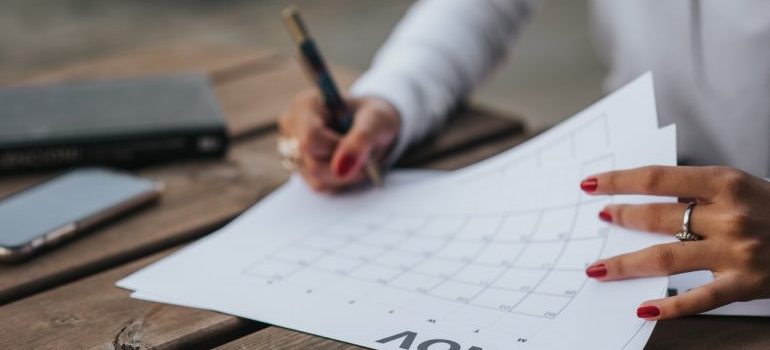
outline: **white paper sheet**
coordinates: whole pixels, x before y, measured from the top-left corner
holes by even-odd
[[[596,259],[635,250],[672,239],[608,226],[595,217],[603,206],[614,201],[637,203],[670,199],[637,196],[589,197],[579,190],[580,179],[597,172],[652,164],[675,165],[675,132],[673,126],[657,129],[651,78],[648,74],[528,143],[486,161],[428,182],[353,193],[335,197],[316,195],[295,179],[227,226],[175,254],[120,281],[119,286],[137,291],[137,297],[211,309],[374,348],[395,349],[641,349],[654,325],[634,316],[639,302],[664,295],[667,278],[651,278],[605,283],[585,278],[584,269]]]

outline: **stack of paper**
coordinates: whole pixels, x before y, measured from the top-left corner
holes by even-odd
[[[673,240],[664,236],[630,231],[600,222],[596,213],[612,202],[639,203],[672,199],[637,196],[588,196],[578,189],[581,179],[598,172],[649,165],[676,165],[674,125],[658,129],[651,75],[646,75],[531,141],[481,163],[425,181],[406,181],[395,176],[386,187],[339,196],[315,195],[297,177],[219,231],[117,283],[134,291],[133,297],[215,310],[369,347],[389,349],[642,349],[655,324],[636,318],[635,310],[641,301],[662,297],[668,285],[665,277],[602,283],[587,278],[583,270],[595,260]]]

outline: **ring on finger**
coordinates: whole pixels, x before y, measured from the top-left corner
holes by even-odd
[[[703,238],[697,234],[693,233],[690,228],[691,224],[691,220],[692,212],[697,203],[696,201],[691,201],[688,205],[684,213],[682,227],[682,231],[675,233],[674,236],[676,238],[680,241],[695,241],[700,240]]]
[[[277,143],[277,151],[281,158],[281,164],[287,171],[296,171],[301,160],[301,155],[299,141],[295,138],[291,137],[279,136]]]

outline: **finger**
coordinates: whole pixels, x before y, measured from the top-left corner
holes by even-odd
[[[306,154],[309,154],[321,159],[326,158],[330,158],[339,140],[340,136],[326,126],[322,117],[315,113],[311,113],[307,112],[299,112],[294,121],[293,135],[299,142],[301,151]]]
[[[362,109],[356,115],[351,129],[340,141],[333,157],[332,162],[335,175],[340,178],[348,178],[353,177],[362,172],[363,166],[369,159],[378,137],[378,124],[375,116],[370,114],[368,110]]]
[[[648,166],[628,170],[614,171],[594,175],[587,178],[581,182],[581,188],[590,194],[643,194],[663,196],[687,197],[705,199],[710,199],[721,190],[715,181],[718,171],[716,167]]]
[[[319,192],[327,192],[329,188],[318,179],[319,178],[314,177],[309,173],[305,171],[300,166],[299,171],[305,181],[314,191]]]
[[[331,169],[330,162],[319,160],[305,155],[300,170],[307,180],[315,185],[314,187],[324,191],[335,187],[339,184],[337,178],[332,174]]]
[[[720,277],[711,282],[678,295],[665,298],[647,301],[641,304],[637,311],[637,316],[649,320],[658,320],[675,318],[705,312],[728,304],[738,300],[740,281],[736,281],[731,277]]]
[[[299,170],[303,176],[311,186],[314,189],[321,192],[326,192],[335,191],[358,181],[363,180],[359,177],[354,177],[347,179],[341,179],[333,174],[328,160],[324,161],[305,156]]]
[[[694,241],[690,242],[679,242],[655,245],[635,252],[624,254],[598,261],[593,264],[586,269],[586,275],[603,281],[618,280],[640,277],[661,276],[700,270],[709,270],[715,263],[714,259],[717,255],[713,253],[711,241]]]
[[[318,92],[312,89],[308,89],[299,93],[294,97],[288,110],[281,115],[278,120],[279,129],[282,135],[287,136],[296,136],[297,132],[297,127],[301,124],[297,122],[310,116],[314,119],[320,118],[323,123],[329,116],[323,105],[322,101]]]
[[[303,154],[316,159],[326,161],[330,160],[340,140],[340,136],[333,131],[323,126],[321,126],[307,131],[300,140],[300,149]]]
[[[599,215],[601,219],[619,226],[642,231],[669,234],[682,231],[684,213],[688,205],[683,203],[652,203],[654,204],[631,205],[625,204],[609,205],[602,210]],[[717,225],[714,219],[718,216],[712,213],[712,207],[708,204],[700,204],[692,208],[690,219],[690,230],[706,238],[711,233]]]
[[[304,154],[308,154],[316,158],[323,159],[330,159],[333,152],[340,137],[337,133],[327,127],[327,123],[328,113],[325,109],[317,92],[311,90],[302,92],[293,100],[291,109],[284,114],[279,120],[279,128],[282,135],[292,137],[297,139],[300,145],[300,151]]]

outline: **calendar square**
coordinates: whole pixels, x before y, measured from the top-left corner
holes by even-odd
[[[535,294],[530,293],[514,308],[514,312],[551,319],[556,317],[571,299],[571,297],[553,296],[549,295]]]
[[[513,310],[514,306],[518,304],[527,294],[526,292],[522,292],[505,289],[493,288],[486,289],[471,302],[471,303],[483,306],[506,312]]]
[[[456,234],[465,223],[466,219],[457,217],[437,217],[429,220],[424,226],[418,230],[421,235],[433,237],[448,237]]]
[[[542,269],[549,269],[555,264],[562,252],[565,244],[565,242],[560,242],[533,242],[526,245],[523,252],[514,264],[514,266],[519,267]]]
[[[540,283],[534,292],[572,297],[576,295],[588,278],[583,270],[577,271],[553,270],[552,269]]]
[[[563,240],[569,238],[572,232],[572,225],[574,221],[576,210],[574,207],[565,207],[567,208],[554,209],[545,211],[540,221],[535,234],[532,238],[532,241],[544,241]]]
[[[491,284],[507,269],[503,266],[483,265],[475,264],[469,264],[452,277],[453,279],[477,285],[487,286]]]
[[[484,239],[482,238],[490,239],[495,236],[502,222],[502,217],[477,217],[469,219],[461,229],[457,237],[462,239],[479,240]]]
[[[469,303],[473,297],[482,291],[483,287],[481,286],[447,280],[439,284],[428,292],[432,295],[438,296],[446,299],[456,301],[462,303]]]
[[[555,267],[562,269],[576,269],[581,271],[597,260],[601,257],[601,253],[604,247],[605,241],[600,238],[593,239],[575,240],[567,243],[562,254],[556,264]]]
[[[415,266],[414,271],[443,278],[447,278],[457,272],[467,264],[463,262],[451,260],[434,258],[435,259],[429,259]]]
[[[509,290],[524,291],[524,292],[533,290],[547,274],[546,270],[521,269],[511,268],[500,277],[494,284],[495,287],[504,288]]]
[[[512,265],[517,258],[525,248],[525,244],[521,243],[496,243],[494,244],[490,244],[486,246],[475,260],[475,262],[505,266]]]
[[[527,241],[534,234],[534,230],[538,221],[539,213],[532,212],[528,213],[525,213],[508,216],[504,221],[500,229],[500,233],[498,236],[498,240],[511,241]]]

